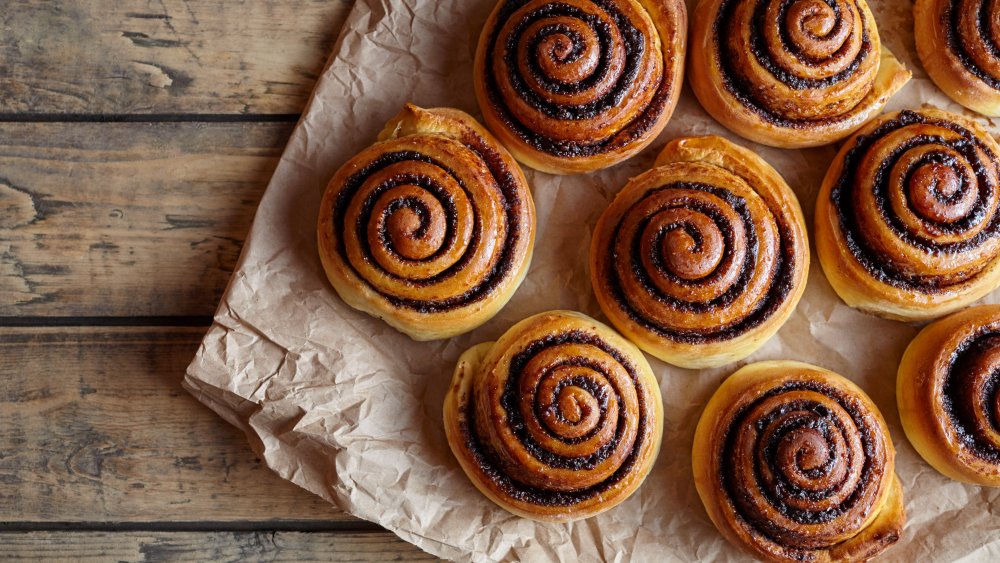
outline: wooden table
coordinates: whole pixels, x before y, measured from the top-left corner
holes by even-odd
[[[0,522],[0,558],[64,558],[76,560],[417,559],[430,558],[377,526],[349,517],[270,472],[252,453],[243,436],[183,391],[179,384],[233,269],[258,202],[349,9],[351,0],[78,0],[70,2],[6,1],[0,11]]]

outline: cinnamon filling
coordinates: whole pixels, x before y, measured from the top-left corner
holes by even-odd
[[[342,234],[353,228],[364,261],[384,272],[386,276],[417,287],[429,286],[455,276],[467,267],[472,255],[471,251],[483,242],[479,214],[473,211],[474,224],[468,240],[458,241],[458,212],[453,196],[426,175],[402,173],[396,174],[372,191],[361,204],[361,211],[354,225],[346,225],[347,211],[360,189],[371,176],[395,164],[409,162],[424,163],[437,168],[452,179],[464,192],[468,189],[447,165],[414,151],[397,151],[382,155],[348,178],[334,203],[333,221],[339,253],[344,263],[360,279],[365,279],[351,264]],[[366,281],[370,288],[393,305],[425,313],[443,312],[472,304],[489,296],[508,276],[515,267],[515,255],[522,232],[521,215],[524,204],[517,181],[499,154],[480,139],[465,138],[462,142],[486,163],[501,192],[508,236],[502,241],[503,250],[488,272],[483,272],[477,283],[460,294],[441,300],[420,300],[403,298],[386,292]],[[383,255],[392,255],[407,264],[429,263],[450,251],[461,241],[469,250],[444,271],[426,278],[407,278],[404,273],[387,269]],[[391,191],[405,195],[389,201],[381,197]],[[377,241],[381,246],[378,253],[373,251],[370,241]]]
[[[995,0],[993,0],[994,6],[989,5],[991,0],[959,0],[960,6],[956,9],[956,0],[948,2],[942,16],[941,24],[950,50],[967,70],[991,88],[1000,90],[1000,75],[996,74],[1000,66],[1000,46],[994,32],[997,6]],[[992,65],[992,70],[977,63],[972,49],[983,49],[979,57],[988,58]],[[964,37],[961,31],[970,27],[974,29],[974,37]],[[973,1],[976,5],[971,9],[966,5]],[[972,25],[966,25],[970,19]]]
[[[994,247],[1000,231],[1000,187],[997,182],[998,156],[972,132],[955,123],[926,117],[912,111],[904,111],[869,134],[858,137],[844,159],[843,173],[830,193],[831,200],[837,212],[848,249],[870,275],[882,282],[900,288],[930,293],[942,291],[975,275],[997,256]],[[896,251],[888,256],[877,247],[872,236],[861,224],[863,220],[870,223],[873,218],[861,215],[873,213],[899,243],[921,251],[933,263],[957,262],[951,271],[922,273],[923,264],[899,262]],[[873,186],[857,177],[864,161],[869,158],[874,146],[891,135],[904,139],[878,165]],[[944,129],[958,135],[953,140],[924,132],[922,125]],[[869,192],[874,199],[876,210],[867,209],[859,199]],[[900,136],[908,128],[914,128],[910,136]]]
[[[870,413],[860,411],[859,400],[833,387],[816,382],[791,382],[770,390],[742,409],[733,417],[724,438],[719,478],[740,520],[773,543],[804,554],[836,544],[843,535],[860,532],[859,526],[876,506],[878,484],[886,471],[884,439],[869,422]],[[767,510],[776,510],[786,521],[781,523],[765,516]],[[822,529],[804,529],[817,524],[826,524]]]
[[[1000,333],[989,327],[985,328],[963,342],[952,355],[945,382],[943,396],[945,409],[951,420],[952,426],[965,449],[984,461],[1000,466]]]
[[[659,335],[679,342],[696,343],[727,340],[738,337],[763,323],[777,311],[790,293],[795,269],[794,241],[790,237],[790,229],[777,216],[778,246],[773,267],[767,274],[767,285],[748,310],[742,311],[734,323],[705,330],[679,330],[670,326],[667,322],[644,313],[643,301],[649,299],[678,314],[704,314],[726,309],[745,294],[751,279],[760,267],[761,244],[774,244],[758,239],[758,229],[742,198],[722,188],[698,183],[677,182],[649,191],[632,209],[642,206],[644,202],[672,190],[690,190],[707,193],[725,203],[726,210],[702,201],[686,201],[682,198],[640,220],[633,239],[629,242],[631,256],[626,264],[623,256],[615,254],[603,274],[619,307],[636,323]],[[717,296],[706,301],[683,299],[665,292],[656,278],[684,287],[716,287],[725,289]],[[701,219],[696,222],[686,217],[670,222],[664,221],[652,230],[649,226],[658,216],[678,209],[691,212]],[[642,295],[627,292],[623,285],[623,272],[628,273],[641,283]],[[665,262],[670,256],[676,261],[684,246],[691,254],[689,262],[678,266]],[[624,217],[612,234],[610,253],[623,234]],[[668,254],[662,251],[671,233],[682,247],[673,246]]]
[[[647,38],[611,0],[591,0],[606,16],[607,20],[561,2],[549,2],[533,10],[514,26],[502,43],[499,39],[502,28],[529,0],[506,0],[498,11],[495,28],[490,34],[486,53],[485,88],[491,105],[502,123],[522,141],[538,151],[565,158],[593,156],[622,149],[647,134],[667,109],[675,85],[669,83],[667,69],[662,69],[657,84],[637,85],[643,60],[661,53],[651,53]],[[512,100],[505,100],[493,68],[495,57],[501,57],[508,71],[503,79],[510,84],[513,95],[548,118],[566,122],[566,127],[575,127],[574,122],[593,119],[627,104],[632,93],[655,91],[645,108],[628,122],[617,125],[614,133],[603,138],[571,139],[540,133],[512,108]],[[578,104],[561,104],[548,100],[543,96],[590,93],[591,100]],[[592,61],[582,70],[561,77],[552,71],[558,67],[579,64],[585,53],[593,52]],[[526,64],[520,65],[519,46],[524,43],[528,44]],[[579,30],[570,27],[567,20],[586,31],[587,39]],[[619,63],[613,55],[616,50],[623,54]],[[525,41],[524,36],[530,30],[536,35]],[[555,23],[545,25],[539,22],[551,21]],[[529,82],[544,92],[539,93]]]
[[[721,68],[724,88],[742,105],[767,122],[780,127],[796,129],[817,127],[835,122],[858,105],[874,85],[874,69],[878,67],[878,47],[870,37],[864,12],[843,9],[844,0],[727,0],[720,5],[713,27],[714,55]],[[749,47],[750,62],[744,49],[729,45],[739,37],[735,13],[748,2],[753,2]],[[817,89],[827,93],[805,105],[799,100],[770,98],[773,89],[764,87],[760,81],[776,81],[794,91],[806,93]],[[753,80],[752,64],[759,65],[766,75]]]
[[[508,424],[519,442],[534,458],[547,467],[580,470],[590,469],[605,459],[621,440],[627,418],[635,418],[637,426],[635,442],[620,464],[608,478],[594,485],[576,490],[552,490],[526,484],[517,480],[510,475],[495,450],[478,435],[474,395],[479,391],[474,388],[464,409],[460,424],[466,447],[483,476],[496,486],[502,494],[516,501],[543,506],[570,506],[603,494],[627,477],[634,469],[648,438],[649,414],[645,409],[647,391],[641,384],[635,368],[619,351],[597,336],[580,330],[571,330],[528,343],[512,359],[502,401]],[[528,364],[553,347],[573,344],[593,347],[611,356],[625,370],[636,394],[638,409],[634,414],[620,408],[612,421],[608,419],[611,404],[623,404],[620,392],[585,376],[572,376],[534,396],[524,396],[520,389]],[[605,445],[587,456],[571,458],[554,454],[530,437],[522,403],[530,400],[535,406],[530,410],[548,430],[551,438],[567,444],[582,443],[610,425],[614,426],[614,433]],[[564,425],[573,426],[590,421],[591,427],[580,433],[557,433],[551,428],[552,416]],[[556,370],[568,366],[597,370],[600,366],[583,356],[550,368]]]

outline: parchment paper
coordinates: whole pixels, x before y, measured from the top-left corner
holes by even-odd
[[[478,34],[495,0],[358,0],[302,119],[263,198],[238,267],[184,383],[196,397],[246,433],[254,449],[275,472],[354,515],[378,523],[430,553],[457,560],[738,560],[746,557],[725,542],[710,523],[693,487],[689,456],[695,424],[708,398],[726,376],[749,361],[792,358],[829,368],[856,381],[871,395],[888,421],[898,453],[897,469],[905,490],[908,518],[904,539],[885,556],[890,560],[983,560],[1000,558],[1000,492],[949,481],[925,464],[907,442],[899,423],[894,394],[895,371],[904,348],[920,327],[864,316],[842,304],[832,291],[814,258],[806,293],[793,317],[775,338],[744,362],[715,370],[687,371],[650,359],[661,383],[666,419],[662,451],[646,483],[629,500],[601,516],[573,524],[541,524],[509,515],[482,496],[461,471],[446,443],[441,422],[442,400],[459,353],[474,344],[496,338],[509,326],[528,315],[556,308],[574,309],[603,319],[591,291],[586,260],[592,228],[602,210],[628,178],[647,169],[666,140],[683,135],[719,134],[755,149],[779,170],[800,197],[810,229],[817,190],[836,148],[785,151],[753,145],[731,134],[705,114],[687,87],[667,129],[648,150],[626,163],[598,174],[557,177],[525,169],[538,211],[537,245],[529,276],[508,306],[495,319],[468,335],[439,342],[416,343],[381,322],[348,308],[328,285],[317,256],[315,226],[319,201],[326,182],[343,162],[372,141],[385,122],[408,100],[425,107],[452,106],[479,116],[472,89],[472,62]],[[916,57],[912,34],[911,1],[871,0],[885,44],[915,73],[915,78],[891,103],[890,110],[926,104],[962,113],[926,77]],[[995,135],[1000,128],[980,117]]]

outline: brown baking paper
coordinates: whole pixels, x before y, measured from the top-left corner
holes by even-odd
[[[797,151],[764,148],[736,138],[707,116],[686,86],[672,121],[653,146],[626,163],[600,173],[559,178],[525,169],[539,214],[536,248],[529,276],[508,306],[494,319],[468,335],[442,341],[418,344],[375,319],[346,307],[328,284],[317,255],[315,226],[321,193],[336,168],[373,140],[385,122],[409,101],[425,107],[451,106],[479,115],[472,88],[472,62],[477,38],[494,0],[358,0],[262,201],[238,267],[184,383],[195,396],[245,432],[258,454],[276,473],[358,517],[378,523],[430,553],[457,560],[734,560],[746,558],[721,538],[708,519],[693,486],[690,452],[695,425],[707,399],[729,373],[751,361],[778,359],[804,360],[841,373],[860,384],[883,410],[898,450],[897,469],[905,490],[908,519],[903,539],[885,557],[895,561],[1000,559],[1000,491],[959,484],[939,475],[915,454],[900,428],[894,393],[895,370],[904,349],[919,327],[866,316],[841,304],[814,260],[806,293],[794,315],[780,333],[746,361],[715,370],[687,371],[650,359],[661,384],[666,419],[662,451],[645,484],[628,501],[597,517],[571,524],[543,524],[512,516],[483,497],[465,477],[447,446],[442,426],[442,402],[458,355],[473,344],[494,339],[515,322],[531,314],[558,308],[574,309],[603,319],[593,296],[587,270],[587,250],[595,220],[627,179],[648,168],[665,141],[683,135],[719,134],[755,149],[781,172],[799,196],[811,229],[816,193],[836,147]],[[884,42],[915,74],[915,79],[891,102],[890,109],[933,105],[962,113],[928,81],[915,56],[910,1],[872,0]]]

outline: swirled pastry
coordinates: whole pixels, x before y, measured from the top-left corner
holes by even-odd
[[[687,368],[713,367],[746,357],[774,335],[791,314],[804,291],[809,264],[808,243],[802,213],[795,195],[776,171],[754,153],[716,136],[675,140],[667,145],[651,170],[631,180],[601,216],[594,232],[590,255],[592,283],[601,308],[616,328],[647,352],[667,362]]]
[[[905,519],[901,487],[894,471],[895,451],[883,418],[868,396],[850,381],[830,371],[797,362],[767,362],[748,365],[729,377],[710,399],[695,431],[693,465],[696,488],[712,521],[726,539],[764,561],[861,561],[874,557],[899,540]]]
[[[322,200],[318,225],[318,243],[323,266],[334,288],[347,304],[381,319],[417,340],[443,338],[469,331],[490,319],[505,305],[526,275],[533,247],[535,228],[534,206],[526,181],[516,162],[488,132],[465,113],[451,109],[423,109],[409,104],[385,126],[378,141],[341,166],[329,183]]]
[[[584,315],[563,310],[535,315],[516,324],[496,342],[475,346],[460,357],[444,406],[445,431],[452,451],[473,483],[492,501],[516,515],[543,521],[569,521],[590,517],[621,503],[639,487],[656,459],[662,435],[663,413],[658,384],[641,352],[608,327]]]
[[[917,52],[929,76],[950,97],[967,108],[991,116],[1000,116],[1000,0],[917,0],[914,6],[915,32]]]
[[[904,430],[911,443],[927,462],[946,476],[964,482],[1000,488],[1000,305],[972,307],[925,327],[906,350],[899,368],[897,380],[897,399]]]
[[[684,0],[499,0],[482,32],[475,61],[475,91],[487,125],[519,161],[535,169],[559,174],[591,171],[611,166],[636,154],[657,136],[672,115],[681,89],[684,63],[687,23]]]
[[[691,50],[690,80],[696,96],[708,112],[723,125],[745,138],[772,146],[790,148],[819,146],[842,139],[879,113],[889,100],[912,76],[881,43],[874,19],[865,0],[701,0],[695,10]]]
[[[912,320],[934,318],[968,305],[1000,285],[1000,188],[998,182],[1000,147],[976,122],[937,109],[891,113],[870,124],[845,144],[826,175],[818,199],[816,237],[820,262],[832,286],[848,305],[891,319]]]

